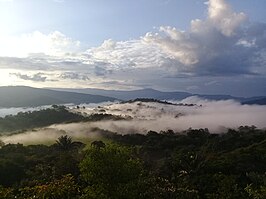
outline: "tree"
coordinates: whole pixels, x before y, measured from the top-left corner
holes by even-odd
[[[70,137],[66,135],[62,135],[56,140],[56,144],[54,144],[55,150],[59,150],[60,154],[56,157],[56,162],[54,165],[55,172],[57,176],[60,176],[65,175],[70,173],[76,177],[80,174],[78,165],[80,161],[79,149],[83,148],[86,145],[81,142],[73,142],[71,137]]]
[[[31,187],[25,187],[20,189],[19,192],[19,197],[15,197],[18,198],[27,198],[46,199],[72,199],[79,198],[79,186],[75,183],[74,178],[73,176],[69,174],[64,176],[60,179],[44,184],[38,185]]]
[[[248,185],[245,189],[245,190],[249,195],[251,197],[255,199],[265,199],[266,197],[266,173],[262,174],[260,174],[252,172],[248,174],[249,177],[252,182],[252,183]]]
[[[255,199],[265,199],[266,197],[266,186],[260,186],[260,187],[256,189],[251,186],[253,185],[248,185],[245,189],[245,190],[249,195],[251,197]]]
[[[14,199],[15,198],[14,191],[13,189],[9,188],[5,188],[0,186],[0,199]]]
[[[85,182],[87,186],[83,198],[106,198],[110,199],[141,198],[143,191],[140,186],[141,178],[143,173],[143,169],[142,164],[140,160],[134,157],[132,149],[120,146],[113,145],[109,145],[104,148],[97,148],[93,147],[87,151],[87,155],[80,165],[82,175]]]
[[[84,144],[80,142],[73,142],[71,137],[67,135],[64,135],[60,136],[56,142],[55,147],[60,150],[63,151],[69,151],[74,150],[80,148],[84,146]]]

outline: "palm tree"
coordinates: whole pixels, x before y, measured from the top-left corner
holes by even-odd
[[[69,151],[74,149],[78,146],[76,146],[76,142],[73,142],[71,137],[67,135],[63,135],[59,137],[56,141],[56,142],[55,146],[62,151]]]

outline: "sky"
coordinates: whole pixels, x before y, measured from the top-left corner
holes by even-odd
[[[236,96],[257,96],[266,95],[266,1],[260,0],[128,0],[0,0],[0,86],[21,85],[36,87],[63,88],[96,88],[118,90],[129,90],[147,88],[151,88],[164,91],[184,91],[202,94],[230,94]]]

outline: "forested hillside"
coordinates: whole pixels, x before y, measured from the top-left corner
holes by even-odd
[[[222,134],[212,134],[206,129],[189,129],[184,132],[177,132],[169,131],[157,132],[151,131],[147,135],[139,134],[122,135],[101,130],[101,140],[92,140],[92,144],[86,146],[80,142],[76,142],[67,136],[61,136],[52,146],[38,145],[24,146],[20,144],[2,144],[0,151],[0,198],[95,198],[117,199],[138,198],[164,199],[175,198],[190,199],[199,198],[218,199],[239,198],[243,199],[254,198],[266,198],[266,131],[257,129],[253,126],[242,126],[237,130],[230,129]]]
[[[0,134],[7,134],[15,132],[19,132],[36,128],[45,127],[53,124],[83,122],[107,120],[119,120],[130,119],[129,117],[125,118],[121,116],[119,116],[103,113],[97,113],[89,115],[83,116],[80,114],[75,112],[71,112],[67,107],[63,106],[53,105],[52,107],[36,111],[20,112],[15,115],[8,115],[4,117],[0,117]]]
[[[54,105],[50,108],[45,109],[37,111],[21,112],[20,112],[16,115],[8,115],[3,118],[0,117],[0,133],[6,132],[5,133],[14,131],[32,129],[32,128],[41,127],[47,126],[53,124],[67,122],[76,122],[81,121],[85,118],[84,117],[78,114],[73,113],[68,111],[65,106],[60,106]]]

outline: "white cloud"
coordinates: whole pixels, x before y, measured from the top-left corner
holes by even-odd
[[[63,34],[58,31],[55,31],[47,35],[44,34],[38,31],[36,31],[30,34],[25,34],[19,37],[9,36],[3,36],[5,35],[0,36],[0,44],[1,42],[0,51],[0,56],[5,57],[3,56],[14,57],[26,57],[31,54],[42,53],[47,55],[58,56],[63,55],[67,53],[74,53],[80,50],[80,41],[75,41],[67,37]]]
[[[265,67],[266,59],[266,24],[246,23],[247,16],[243,13],[237,13],[223,0],[208,0],[207,19],[192,19],[190,28],[185,31],[175,27],[165,26],[159,27],[156,31],[148,33],[139,38],[123,41],[105,40],[102,45],[83,50],[79,41],[74,40],[57,31],[47,34],[36,31],[30,34],[25,34],[19,37],[6,36],[0,35],[0,69],[15,69],[17,73],[25,74],[29,70],[33,75],[45,71],[54,72],[53,78],[58,77],[58,83],[45,81],[45,86],[60,86],[65,85],[75,87],[98,86],[114,88],[138,88],[144,85],[150,87],[163,85],[164,88],[180,89],[184,88],[191,89],[196,89],[195,85],[196,78],[204,76],[205,79],[212,77],[239,76],[254,76],[258,74],[265,77],[266,71]],[[190,85],[184,77],[194,78]],[[203,87],[207,83],[201,80]],[[219,84],[211,84],[216,87]]]
[[[192,41],[186,33],[187,32],[177,30],[174,28],[168,26],[166,27],[160,27],[160,31],[162,34],[157,33],[153,34],[154,33],[148,33],[143,37],[143,41],[149,44],[156,44],[169,58],[178,60],[181,63],[185,65],[192,65],[198,62],[198,58],[196,52],[196,51],[199,47],[197,44]]]
[[[104,41],[102,45],[98,47],[89,49],[87,52],[90,60],[95,60],[103,62],[108,66],[117,70],[128,68],[143,68],[162,67],[169,71],[169,74],[196,76],[207,75],[223,76],[224,75],[231,75],[254,74],[255,61],[258,60],[258,55],[261,59],[265,56],[261,56],[261,48],[257,48],[258,38],[266,42],[266,38],[261,38],[261,31],[256,33],[248,33],[252,28],[245,24],[247,18],[244,13],[237,13],[223,0],[210,0],[208,3],[208,17],[204,20],[196,19],[191,21],[191,28],[187,31],[178,30],[176,27],[165,26],[159,27],[158,32],[149,32],[144,36],[137,40],[122,41],[118,42],[111,40]],[[251,38],[246,38],[249,34],[253,34]],[[262,24],[261,29],[266,29]],[[244,30],[243,25],[246,25]]]
[[[246,20],[246,15],[243,13],[237,13],[233,12],[229,4],[226,3],[225,0],[210,0],[208,6],[208,17],[213,26],[217,28],[223,34],[227,36],[232,36],[235,32],[238,27]]]
[[[189,31],[182,31],[172,27],[160,27],[160,33],[147,33],[143,40],[148,43],[155,44],[173,60],[177,61],[176,66],[178,72],[186,71],[192,73],[198,73],[198,70],[202,71],[206,70],[210,71],[210,66],[215,73],[220,71],[219,65],[213,62],[221,61],[229,52],[233,54],[240,49],[234,48],[238,38],[243,35],[238,35],[234,37],[245,21],[246,17],[244,13],[235,13],[224,0],[210,0],[208,3],[208,16],[206,20],[196,19],[191,21],[191,26]],[[229,68],[228,69],[225,63],[224,67],[224,71],[232,72]],[[242,72],[246,72],[247,69],[244,66]],[[241,73],[241,68],[236,71]],[[218,66],[218,70],[214,67]],[[234,67],[236,66],[229,66]]]
[[[105,41],[104,41],[102,45],[98,47],[92,48],[87,50],[86,54],[88,55],[88,59],[94,62],[96,61],[100,62],[104,62],[108,65],[113,69],[137,68],[143,68],[162,65],[162,62],[160,49],[153,45],[148,45],[140,40],[136,40],[122,41],[117,42],[110,39]]]

